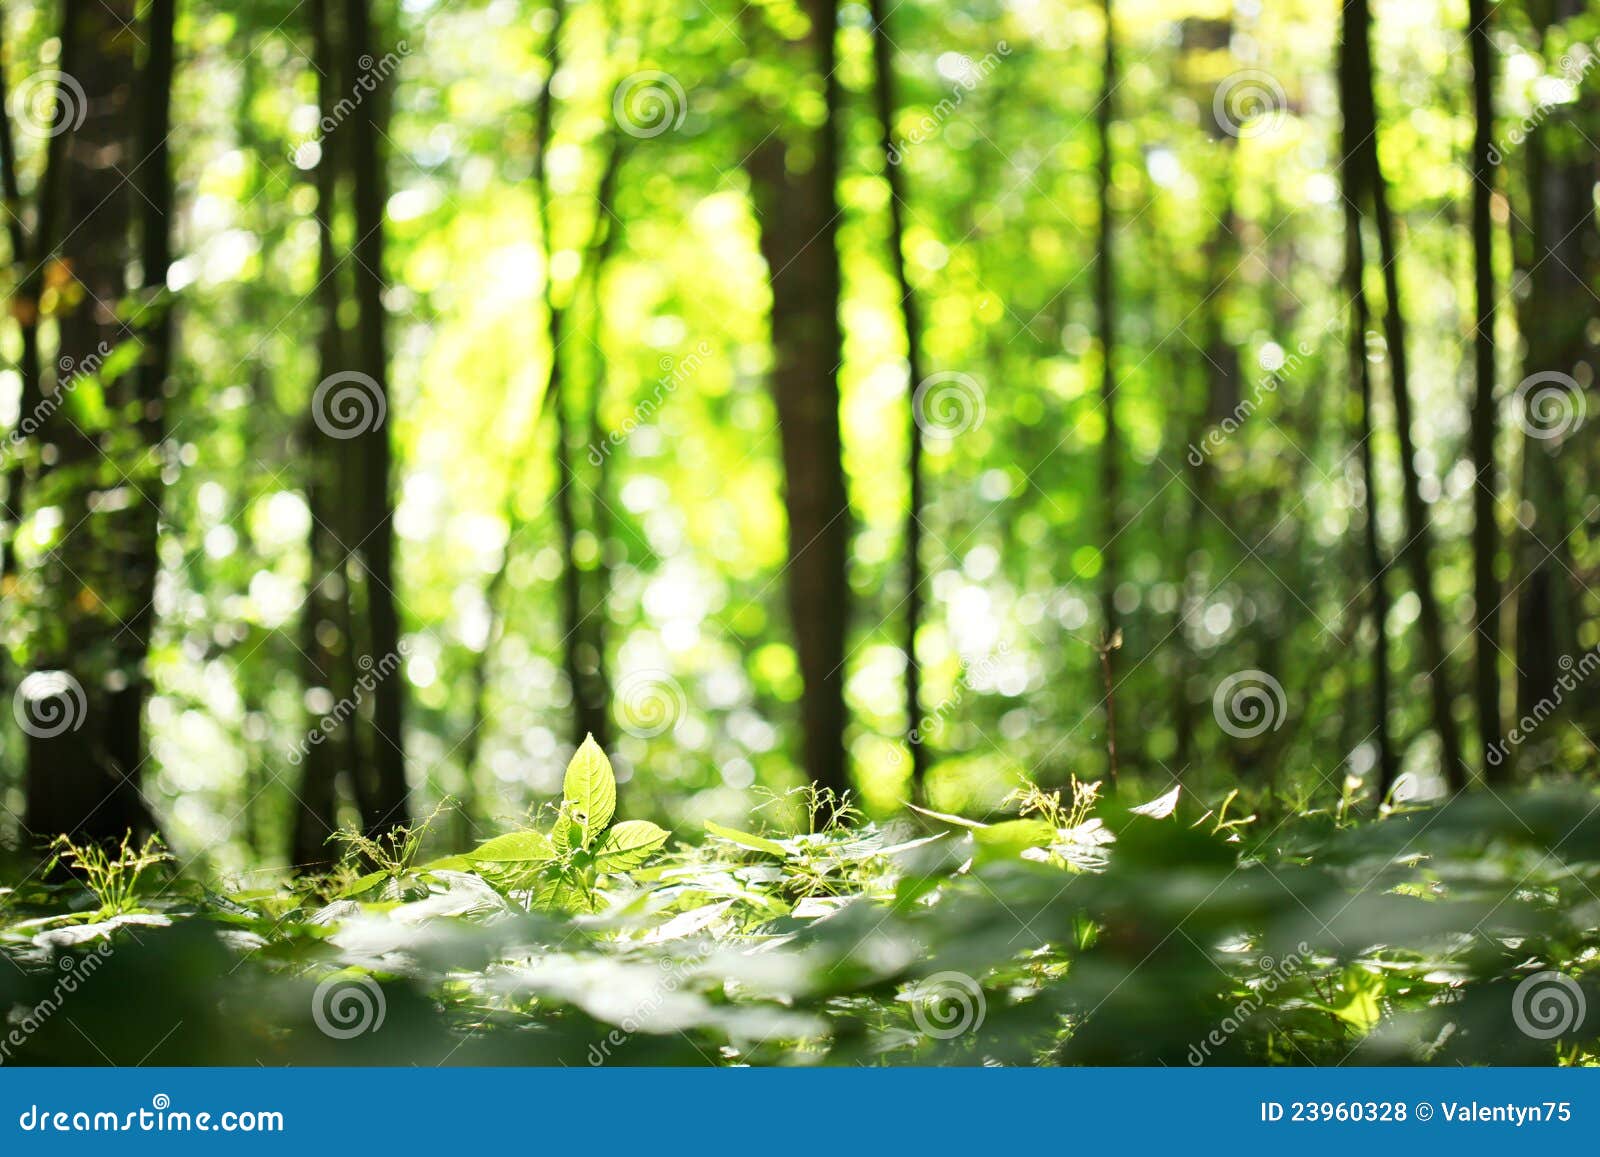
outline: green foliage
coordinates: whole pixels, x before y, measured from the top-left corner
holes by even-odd
[[[1591,890],[1600,878],[1600,795],[1574,791],[1473,799],[1341,824],[1329,812],[1301,811],[1265,831],[1180,795],[1152,813],[1078,784],[1071,801],[1024,792],[1008,820],[927,817],[934,831],[868,822],[758,835],[713,824],[703,845],[662,850],[664,830],[626,819],[560,851],[545,832],[518,831],[486,841],[462,857],[402,867],[403,891],[376,888],[326,904],[285,888],[211,890],[186,880],[129,888],[130,863],[116,870],[117,920],[64,916],[80,885],[33,883],[7,893],[0,925],[0,1000],[31,1007],[89,939],[109,944],[101,969],[71,998],[70,1018],[115,1059],[209,1063],[385,1063],[874,1064],[1594,1063],[1600,1059],[1600,1015],[1574,1015],[1553,1038],[1524,1032],[1524,984],[1555,971],[1600,1010],[1599,944]],[[326,1036],[314,1019],[315,981],[364,983],[383,998],[383,1026],[350,1038]],[[79,1032],[60,1018],[45,1021],[10,1060],[98,1064]],[[130,1007],[123,994],[152,975],[170,977]],[[601,789],[583,769],[581,801]]]
[[[139,905],[142,891],[154,869],[173,860],[157,836],[152,835],[141,845],[135,843],[130,833],[114,848],[92,841],[80,843],[65,835],[60,836],[51,844],[57,860],[78,877],[99,903],[92,918],[103,919],[128,914]]]
[[[616,780],[610,761],[590,735],[570,760],[563,782],[563,795],[550,834],[533,831],[513,832],[491,839],[461,857],[504,893],[525,897],[533,908],[594,912],[601,904],[598,888],[605,877],[623,875],[643,865],[665,844],[671,833],[646,820],[627,820],[610,827],[616,805]]]

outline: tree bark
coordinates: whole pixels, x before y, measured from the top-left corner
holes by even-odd
[[[1516,258],[1529,290],[1519,313],[1524,340],[1523,379],[1542,372],[1566,375],[1580,383],[1593,374],[1579,369],[1593,357],[1585,332],[1592,316],[1590,289],[1600,261],[1593,196],[1595,164],[1591,149],[1559,112],[1532,129],[1523,144],[1528,199],[1526,232],[1520,237]],[[1578,426],[1560,431],[1534,411],[1537,384],[1526,392],[1520,417],[1524,430],[1521,481],[1522,507],[1530,512],[1516,538],[1516,707],[1518,718],[1533,714],[1537,705],[1559,703],[1556,686],[1563,673],[1561,657],[1577,657],[1580,603],[1568,579],[1573,572],[1573,506],[1567,473],[1574,456],[1566,451]],[[1542,45],[1547,32],[1584,9],[1577,0],[1552,0],[1529,6]],[[1519,749],[1507,749],[1502,762],[1511,765]],[[1594,690],[1585,685],[1582,693],[1592,705]]]
[[[1433,724],[1441,745],[1441,772],[1451,791],[1460,791],[1469,781],[1454,717],[1442,622],[1432,586],[1431,539],[1427,506],[1421,497],[1415,459],[1404,316],[1399,287],[1397,242],[1376,140],[1377,125],[1370,54],[1371,16],[1367,0],[1347,0],[1345,48],[1351,71],[1347,89],[1347,130],[1351,136],[1351,171],[1370,206],[1377,236],[1385,293],[1384,325],[1399,447],[1406,540],[1400,551],[1419,601],[1419,632],[1430,692]]]
[[[868,0],[873,29],[874,99],[876,116],[880,124],[884,174],[889,190],[889,250],[901,304],[908,367],[907,452],[908,505],[904,531],[905,569],[905,663],[906,741],[911,757],[912,794],[924,800],[929,757],[921,730],[920,684],[921,672],[915,644],[923,616],[922,522],[921,515],[924,502],[923,441],[914,399],[919,385],[925,378],[921,347],[922,325],[918,299],[908,277],[904,248],[904,214],[908,198],[905,179],[892,139],[897,105],[893,72],[893,43],[887,31],[887,0]]]
[[[321,429],[309,407],[301,431],[307,450],[306,499],[310,517],[307,544],[309,575],[301,626],[302,678],[306,690],[326,689],[335,701],[349,701],[353,691],[352,646],[348,550],[342,540],[350,537],[348,511],[340,507],[339,496],[353,493],[350,462],[335,454],[337,444]],[[332,868],[338,853],[328,842],[338,828],[338,785],[341,775],[349,776],[353,795],[359,780],[358,723],[346,719],[324,732],[325,713],[308,708],[301,778],[291,829],[290,862],[302,871],[317,872]],[[315,294],[322,326],[318,338],[318,380],[325,380],[345,367],[339,318],[340,266],[334,238],[342,153],[336,133],[323,136],[314,177],[318,242],[318,279]],[[310,0],[309,17],[313,43],[313,64],[318,77],[319,121],[330,119],[343,87],[331,0]]]
[[[1101,351],[1101,406],[1103,422],[1100,467],[1101,500],[1104,518],[1101,552],[1101,600],[1104,637],[1100,645],[1100,660],[1108,684],[1105,702],[1108,773],[1114,787],[1117,779],[1118,760],[1109,655],[1121,646],[1121,634],[1115,600],[1119,577],[1117,540],[1121,532],[1120,438],[1115,407],[1115,382],[1116,323],[1114,243],[1112,127],[1114,122],[1114,96],[1117,85],[1117,61],[1113,0],[1103,0],[1103,55],[1102,90],[1096,109],[1098,147],[1098,191],[1099,217],[1095,280],[1095,295]]]
[[[1104,516],[1101,581],[1102,622],[1107,639],[1113,638],[1119,623],[1114,599],[1118,580],[1116,540],[1120,532],[1120,439],[1116,417],[1114,361],[1116,346],[1114,220],[1112,203],[1113,167],[1111,132],[1114,121],[1114,95],[1117,84],[1117,61],[1112,0],[1103,0],[1104,30],[1102,88],[1096,111],[1098,149],[1097,172],[1099,218],[1095,276],[1095,296],[1101,351],[1101,403],[1104,425],[1101,450],[1101,499]]]
[[[72,278],[58,311],[58,367],[39,439],[53,465],[40,471],[40,501],[61,507],[64,536],[39,568],[40,614],[30,642],[37,697],[27,697],[41,725],[30,729],[26,778],[27,828],[41,839],[60,832],[106,844],[155,826],[138,790],[138,764],[122,762],[111,687],[139,676],[121,666],[117,636],[134,608],[119,573],[117,543],[125,522],[116,506],[98,500],[127,481],[108,477],[96,432],[79,426],[72,396],[74,375],[97,371],[110,352],[133,336],[115,314],[125,294],[132,222],[132,194],[123,171],[136,163],[135,51],[139,41],[134,0],[107,0],[103,3],[65,6],[60,67],[77,78],[85,96],[82,124],[62,132],[62,236],[59,269]],[[103,385],[120,418],[128,386],[121,380]],[[41,199],[41,239],[54,236],[43,222],[50,206]]]
[[[1486,782],[1505,783],[1510,765],[1490,758],[1490,750],[1501,734],[1498,630],[1497,625],[1501,598],[1496,566],[1499,542],[1495,503],[1498,486],[1494,454],[1496,437],[1495,353],[1495,294],[1491,208],[1496,166],[1493,139],[1493,51],[1489,36],[1490,8],[1488,0],[1469,0],[1468,13],[1474,116],[1472,225],[1475,295],[1474,366],[1475,384],[1471,413],[1470,448],[1475,472],[1473,545],[1475,660],[1475,694],[1483,772]]]
[[[1342,135],[1340,173],[1343,186],[1345,249],[1343,281],[1350,311],[1347,364],[1353,384],[1357,423],[1356,433],[1364,495],[1363,550],[1374,638],[1371,656],[1372,732],[1376,740],[1377,799],[1381,804],[1389,795],[1396,779],[1397,764],[1388,721],[1390,695],[1387,569],[1380,540],[1379,503],[1374,448],[1373,386],[1365,339],[1370,317],[1364,282],[1366,265],[1359,205],[1363,190],[1357,148],[1360,120],[1347,114]],[[1339,76],[1342,108],[1349,110],[1359,102],[1348,8],[1340,49]]]
[[[562,353],[568,322],[566,305],[558,300],[552,263],[558,250],[554,242],[547,160],[553,137],[554,95],[550,88],[562,64],[561,37],[566,15],[566,0],[554,0],[554,17],[547,48],[548,77],[536,114],[536,147],[533,178],[544,257],[544,300],[549,350],[545,393],[542,406],[551,409],[555,423],[553,453],[556,482],[554,503],[562,556],[561,589],[563,666],[573,698],[573,746],[578,746],[591,734],[603,748],[609,745],[605,697],[597,692],[595,664],[585,661],[584,598],[582,573],[576,561],[577,522],[574,493],[577,483],[572,456],[571,428]]]
[[[353,275],[358,315],[354,346],[356,368],[375,382],[387,416],[355,440],[363,467],[361,539],[364,564],[368,640],[373,664],[399,660],[400,626],[395,594],[392,468],[385,312],[382,299],[385,243],[383,223],[387,185],[381,137],[383,93],[373,91],[355,103],[348,130],[354,213]],[[372,693],[370,811],[364,819],[369,836],[378,836],[408,822],[408,794],[404,749],[405,678],[402,669],[376,680]],[[369,0],[344,0],[345,22],[342,43],[346,77],[359,79],[376,58]]]
[[[822,86],[826,116],[818,127],[792,126],[788,142],[778,134],[767,137],[746,160],[759,218],[761,251],[769,271],[772,299],[769,321],[775,362],[771,379],[780,424],[788,527],[787,595],[803,686],[801,709],[807,771],[814,784],[842,793],[850,785],[844,741],[846,718],[844,699],[845,640],[851,601],[847,573],[850,518],[843,466],[838,370],[843,356],[838,315],[840,277],[837,244],[837,140],[839,98],[835,46],[838,19],[833,0],[801,0],[810,25],[803,41],[806,76]]]
[[[119,687],[110,693],[107,747],[114,765],[130,772],[144,761],[143,713],[150,688],[147,669],[154,625],[161,509],[165,493],[161,448],[165,435],[174,328],[173,305],[165,283],[172,258],[171,233],[174,193],[168,136],[171,130],[170,104],[175,52],[174,34],[175,0],[149,0],[144,28],[146,58],[138,80],[137,170],[134,175],[142,276],[138,315],[132,324],[142,348],[131,391],[138,458],[127,471],[141,498],[127,512],[126,550],[122,552],[120,580],[130,592],[133,610],[114,639],[118,665],[124,676]]]

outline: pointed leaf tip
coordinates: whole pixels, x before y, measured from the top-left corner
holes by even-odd
[[[563,786],[564,808],[567,815],[581,824],[585,842],[591,841],[609,825],[615,811],[616,795],[615,777],[608,758],[590,734],[578,749],[567,767]]]

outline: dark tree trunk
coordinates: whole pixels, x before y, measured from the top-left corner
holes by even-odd
[[[1343,279],[1351,313],[1348,341],[1347,365],[1355,388],[1355,404],[1358,416],[1357,435],[1364,493],[1363,547],[1374,637],[1372,657],[1373,734],[1376,742],[1377,798],[1381,802],[1387,798],[1396,780],[1397,763],[1388,723],[1390,694],[1387,571],[1380,540],[1379,505],[1374,450],[1373,386],[1365,339],[1371,316],[1365,290],[1365,258],[1359,205],[1363,190],[1356,145],[1361,118],[1346,115],[1342,138],[1340,167],[1344,206],[1345,256]],[[1355,53],[1346,8],[1339,63],[1341,106],[1348,111],[1360,102],[1359,79],[1354,69]]]
[[[1475,276],[1475,386],[1471,415],[1470,448],[1475,472],[1473,553],[1474,565],[1475,692],[1483,773],[1487,782],[1503,783],[1510,767],[1502,761],[1491,761],[1489,753],[1501,734],[1498,626],[1501,597],[1496,568],[1499,540],[1495,509],[1498,484],[1494,455],[1496,437],[1495,354],[1495,296],[1491,207],[1496,168],[1493,138],[1493,51],[1489,33],[1490,0],[1468,0],[1468,32],[1473,72],[1472,87],[1474,114],[1472,229]]]
[[[384,94],[377,91],[356,103],[348,128],[354,216],[353,273],[358,315],[354,346],[356,368],[375,383],[386,415],[388,408],[386,322],[383,302],[385,175],[384,150],[381,146]],[[356,439],[363,468],[361,538],[364,565],[369,656],[374,665],[399,661],[400,627],[395,597],[393,504],[390,433],[391,414]],[[408,812],[403,730],[405,677],[400,669],[376,680],[372,693],[371,748],[365,824],[369,835],[379,835],[407,822]],[[342,45],[347,78],[360,78],[376,57],[368,0],[346,0]]]
[[[562,579],[563,667],[574,697],[573,732],[575,744],[591,733],[602,747],[609,746],[610,685],[605,672],[605,619],[608,584],[604,553],[608,536],[606,502],[608,453],[596,465],[588,525],[600,543],[601,561],[589,585],[575,557],[578,519],[573,492],[577,467],[572,455],[570,415],[563,395],[565,378],[558,351],[567,334],[568,310],[556,301],[549,271],[555,248],[551,240],[550,190],[545,165],[553,132],[554,98],[547,87],[536,108],[533,187],[547,275],[543,292],[550,356],[540,416],[548,406],[556,412],[556,443],[553,451],[557,477],[557,527],[562,539]],[[623,155],[621,135],[614,122],[608,136],[606,157],[595,193],[595,210],[580,277],[588,292],[592,378],[586,418],[591,448],[605,444],[601,412],[607,370],[601,346],[601,277],[616,236],[613,208]],[[502,511],[508,528],[506,552],[483,592],[490,623],[483,651],[475,658],[471,671],[472,721],[462,745],[463,774],[466,788],[461,807],[469,823],[474,813],[476,772],[488,715],[491,655],[503,621],[499,608],[513,544],[527,525],[519,514],[514,486],[508,494]],[[547,66],[550,77],[561,66],[560,34],[565,22],[565,2],[558,2],[547,46]]]
[[[1379,526],[1379,504],[1374,449],[1373,384],[1365,341],[1370,315],[1365,289],[1365,258],[1359,205],[1363,190],[1357,147],[1360,118],[1346,114],[1342,136],[1340,171],[1343,188],[1345,247],[1343,281],[1350,307],[1347,364],[1354,388],[1354,403],[1357,416],[1356,435],[1364,495],[1363,546],[1367,588],[1371,591],[1370,612],[1374,637],[1371,659],[1372,731],[1376,743],[1377,797],[1380,803],[1387,798],[1396,780],[1397,763],[1388,723],[1390,692],[1388,618],[1390,608]],[[1346,8],[1338,66],[1342,109],[1350,110],[1361,101],[1349,15]]]
[[[172,303],[165,284],[172,259],[171,239],[174,193],[168,138],[171,129],[170,100],[174,63],[175,0],[150,0],[144,26],[146,60],[138,78],[137,170],[134,175],[142,276],[139,311],[133,324],[142,348],[131,391],[137,440],[137,457],[128,473],[141,498],[129,508],[120,580],[130,592],[133,609],[114,639],[118,665],[124,676],[110,696],[107,747],[114,765],[132,771],[144,760],[143,713],[150,688],[147,667],[154,626],[161,508],[165,493],[161,447],[165,436],[173,337]]]
[[[884,175],[889,188],[889,250],[901,302],[908,363],[907,456],[908,501],[904,535],[905,565],[905,685],[907,744],[910,752],[913,796],[923,800],[929,759],[920,727],[920,667],[915,642],[923,616],[923,571],[920,557],[924,492],[922,432],[913,398],[924,377],[921,343],[922,327],[918,300],[908,277],[904,250],[906,190],[905,181],[893,143],[894,118],[897,106],[893,70],[893,43],[887,31],[887,0],[868,0],[873,29],[873,52],[875,75],[875,111],[880,125]]]
[[[1114,231],[1112,200],[1113,165],[1111,133],[1114,120],[1117,59],[1112,0],[1103,0],[1104,34],[1102,88],[1096,111],[1098,150],[1098,190],[1099,218],[1095,275],[1095,298],[1101,350],[1101,403],[1104,425],[1101,453],[1101,501],[1105,519],[1102,548],[1101,594],[1103,627],[1107,638],[1113,637],[1119,622],[1114,600],[1118,579],[1116,541],[1121,529],[1118,507],[1120,498],[1119,434],[1116,418],[1114,361],[1116,346]]]
[[[788,142],[778,133],[766,138],[746,160],[760,219],[760,247],[769,271],[772,298],[770,324],[775,363],[771,379],[781,428],[788,522],[788,602],[804,687],[801,705],[807,771],[815,784],[841,792],[850,785],[844,742],[846,717],[844,699],[845,639],[851,601],[847,573],[850,515],[841,455],[838,373],[843,348],[838,315],[840,277],[837,247],[837,114],[839,99],[835,47],[837,16],[834,0],[803,0],[801,7],[810,22],[803,53],[807,77],[822,86],[826,116],[816,128],[795,127]]]
[[[595,197],[595,212],[586,249],[584,273],[587,287],[590,360],[590,377],[585,418],[587,443],[591,452],[604,447],[606,440],[603,412],[609,370],[604,349],[604,273],[619,234],[614,207],[621,170],[625,157],[621,132],[613,118],[608,134],[605,158]],[[586,636],[584,664],[590,683],[590,697],[603,730],[595,731],[597,742],[603,742],[610,726],[606,712],[613,693],[607,671],[607,628],[610,593],[610,453],[602,453],[596,463],[590,455],[592,468],[588,523],[598,545],[598,560],[590,579],[582,621]]]
[[[338,500],[351,492],[351,467],[309,409],[301,431],[307,448],[306,499],[310,517],[307,546],[310,571],[301,625],[302,678],[306,689],[327,689],[334,701],[349,700],[353,687],[349,576],[346,566],[349,515]],[[351,776],[352,794],[358,781],[357,725],[346,719],[323,732],[324,713],[308,709],[306,737],[291,834],[291,864],[311,873],[330,869],[338,854],[328,841],[338,828],[338,782],[342,773]],[[321,154],[313,177],[317,196],[318,272],[316,295],[322,328],[318,339],[318,381],[325,380],[345,367],[339,322],[340,266],[333,236],[340,180],[338,134],[326,134],[320,142]],[[329,0],[311,0],[308,9],[313,42],[313,64],[318,76],[319,120],[328,119],[344,90],[335,43],[336,31]]]
[[[1377,146],[1377,126],[1370,53],[1371,18],[1367,0],[1348,0],[1345,12],[1345,49],[1350,69],[1345,115],[1351,143],[1350,170],[1370,207],[1376,231],[1385,292],[1384,325],[1400,455],[1405,542],[1400,551],[1419,601],[1419,635],[1431,698],[1433,723],[1441,745],[1441,771],[1452,792],[1465,788],[1468,778],[1454,716],[1442,622],[1432,585],[1431,540],[1428,510],[1420,492],[1412,430],[1412,412],[1405,340],[1406,336],[1399,282],[1397,243]]]
[[[552,262],[558,250],[554,243],[547,158],[552,143],[555,97],[549,88],[561,66],[561,38],[566,12],[565,0],[556,0],[547,51],[548,78],[539,102],[536,119],[536,147],[533,178],[544,257],[544,298],[549,356],[543,405],[552,411],[554,420],[555,514],[561,542],[561,593],[563,666],[573,699],[572,740],[576,747],[590,734],[603,748],[609,746],[605,696],[597,684],[598,667],[592,660],[592,646],[586,646],[583,576],[576,559],[577,522],[575,489],[577,484],[572,455],[572,438],[562,352],[568,326],[567,307],[557,299]]]
[[[1564,375],[1582,389],[1593,368],[1581,369],[1593,350],[1585,332],[1593,315],[1591,289],[1599,262],[1593,193],[1597,173],[1592,148],[1560,112],[1530,131],[1523,145],[1528,198],[1527,212],[1512,218],[1528,220],[1515,257],[1529,290],[1522,303],[1520,328],[1525,335],[1523,380],[1538,374]],[[1554,407],[1555,421],[1534,411],[1534,399],[1544,388],[1563,389],[1558,378],[1530,382],[1521,401],[1519,419],[1524,430],[1521,488],[1522,507],[1529,512],[1516,539],[1516,700],[1518,717],[1530,715],[1541,701],[1554,705],[1566,697],[1555,689],[1564,672],[1560,660],[1578,655],[1578,602],[1569,583],[1573,568],[1571,537],[1575,530],[1566,474],[1574,456],[1566,450],[1579,426],[1562,418],[1577,413],[1581,398]],[[1540,36],[1583,9],[1575,0],[1556,0],[1529,6]],[[1507,751],[1502,762],[1511,764],[1514,752]]]
[[[1104,27],[1102,89],[1097,107],[1099,225],[1095,274],[1095,295],[1101,351],[1101,404],[1103,423],[1100,468],[1101,501],[1105,520],[1102,538],[1101,602],[1104,638],[1100,660],[1106,680],[1106,737],[1109,775],[1114,785],[1117,776],[1118,758],[1112,695],[1111,654],[1120,644],[1120,632],[1115,600],[1119,577],[1117,540],[1121,532],[1120,438],[1115,407],[1115,382],[1116,320],[1114,245],[1112,127],[1114,119],[1114,96],[1117,83],[1117,61],[1112,0],[1102,0]]]
[[[59,267],[77,283],[58,314],[58,368],[40,441],[55,448],[47,489],[38,500],[60,505],[67,531],[40,569],[41,623],[32,640],[34,674],[27,683],[32,714],[26,780],[27,828],[41,838],[60,832],[107,843],[154,828],[138,789],[138,763],[122,763],[113,752],[120,717],[107,686],[140,677],[122,667],[116,637],[136,608],[119,572],[116,544],[123,524],[120,512],[99,508],[94,496],[124,480],[107,478],[95,433],[74,422],[70,396],[74,374],[96,370],[109,352],[133,336],[115,312],[125,293],[134,196],[123,174],[136,163],[135,51],[139,42],[134,0],[107,0],[103,3],[66,6],[61,49],[62,70],[77,76],[85,98],[82,125],[62,133],[63,209]],[[126,401],[126,378],[107,386],[109,398]]]

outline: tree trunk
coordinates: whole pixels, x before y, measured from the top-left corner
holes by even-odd
[[[1382,803],[1392,791],[1398,769],[1388,722],[1390,692],[1388,618],[1390,606],[1380,537],[1379,504],[1374,448],[1373,386],[1365,339],[1371,316],[1365,290],[1365,260],[1359,204],[1363,189],[1357,150],[1359,119],[1347,114],[1342,136],[1340,170],[1343,187],[1345,247],[1343,281],[1350,307],[1347,364],[1353,383],[1357,425],[1356,435],[1364,495],[1363,549],[1374,639],[1371,657],[1372,731],[1376,741],[1377,799]],[[1346,24],[1341,42],[1339,70],[1341,106],[1348,111],[1359,102],[1350,27]]]
[[[1520,317],[1524,341],[1523,380],[1538,374],[1564,375],[1581,386],[1591,347],[1584,334],[1592,316],[1590,288],[1598,265],[1594,202],[1595,163],[1593,153],[1559,112],[1530,131],[1523,145],[1528,196],[1528,230],[1517,249],[1517,263],[1528,286]],[[1574,568],[1570,540],[1575,529],[1564,468],[1583,400],[1575,397],[1540,416],[1534,400],[1544,388],[1562,389],[1557,378],[1531,383],[1524,393],[1519,419],[1524,430],[1521,488],[1522,506],[1529,511],[1516,544],[1516,700],[1518,718],[1533,714],[1538,703],[1558,704],[1557,682],[1564,674],[1560,659],[1578,655],[1578,604],[1568,580]],[[1558,0],[1529,7],[1540,37],[1583,9],[1575,0]],[[1514,762],[1508,749],[1502,762]]]
[[[566,0],[554,0],[554,18],[547,46],[548,77],[536,113],[536,147],[533,178],[544,257],[544,299],[549,357],[543,406],[551,409],[554,419],[555,514],[561,545],[562,662],[573,700],[573,746],[578,746],[591,734],[603,748],[609,746],[605,699],[596,686],[597,665],[586,659],[584,598],[582,573],[576,560],[577,523],[574,491],[577,484],[572,456],[571,433],[562,350],[568,323],[566,304],[558,301],[552,263],[558,250],[553,235],[550,186],[547,163],[553,137],[554,95],[550,88],[561,66],[561,39],[566,13]]]
[[[353,688],[349,571],[346,566],[349,513],[339,505],[339,496],[352,493],[351,464],[334,453],[339,445],[324,432],[309,407],[301,432],[307,449],[306,499],[310,517],[307,546],[310,573],[301,626],[302,677],[306,690],[326,689],[335,702],[350,700]],[[329,731],[323,731],[326,713],[307,708],[306,740],[301,759],[303,769],[292,822],[290,862],[302,871],[317,872],[331,868],[338,854],[328,841],[338,828],[338,782],[342,773],[351,776],[352,793],[358,781],[357,722],[337,719]],[[333,236],[340,179],[338,133],[323,136],[314,178],[317,199],[318,265],[317,299],[322,328],[318,340],[318,381],[325,380],[345,367],[339,322],[340,266]],[[318,76],[319,121],[327,121],[344,91],[330,0],[310,0],[309,13],[313,42],[313,64]]]
[[[1101,550],[1101,597],[1104,638],[1101,662],[1106,674],[1106,737],[1110,777],[1115,784],[1118,760],[1110,679],[1109,653],[1121,645],[1115,598],[1119,577],[1117,540],[1121,531],[1120,443],[1115,404],[1116,307],[1115,303],[1114,222],[1112,205],[1113,165],[1111,134],[1114,117],[1114,95],[1117,83],[1117,61],[1112,0],[1103,0],[1104,27],[1102,89],[1096,112],[1098,147],[1098,188],[1099,218],[1095,281],[1095,293],[1101,352],[1101,404],[1103,419],[1100,471],[1101,501],[1105,519]]]
[[[893,73],[893,43],[887,31],[887,0],[868,0],[873,29],[874,91],[876,116],[880,124],[884,174],[889,190],[889,245],[891,261],[900,295],[908,363],[907,456],[908,502],[904,533],[905,567],[905,687],[907,742],[911,759],[912,791],[915,798],[924,799],[928,757],[920,726],[920,667],[915,641],[923,616],[923,573],[920,555],[922,538],[921,514],[924,502],[923,441],[914,399],[925,374],[921,350],[922,327],[918,300],[907,273],[904,246],[904,215],[908,192],[893,143],[894,116],[897,106]]]
[[[165,436],[173,335],[172,303],[165,284],[172,259],[170,226],[174,196],[169,146],[171,85],[174,67],[175,0],[149,0],[144,30],[146,59],[138,81],[137,171],[133,176],[140,243],[141,286],[139,312],[133,324],[143,349],[131,390],[138,456],[127,472],[141,499],[128,508],[120,580],[131,593],[132,612],[114,638],[118,665],[124,676],[110,696],[107,747],[114,765],[124,769],[136,769],[144,761],[143,712],[150,688],[147,667],[154,626],[161,507],[165,492],[161,446]]]
[[[384,97],[380,90],[355,103],[348,130],[354,213],[353,273],[358,316],[354,345],[356,369],[376,384],[377,399],[388,414],[386,323],[383,300],[384,218],[387,185],[381,141]],[[364,563],[369,659],[375,665],[400,661],[400,625],[396,605],[390,420],[374,421],[356,441],[363,470],[361,536]],[[376,680],[372,691],[370,808],[364,822],[370,836],[377,836],[407,822],[407,786],[404,751],[404,672],[399,668]],[[358,78],[371,69],[375,48],[368,0],[345,0],[344,52],[346,77]]]
[[[1495,297],[1491,203],[1495,178],[1493,134],[1493,51],[1489,36],[1490,0],[1469,0],[1468,15],[1474,114],[1472,229],[1475,275],[1475,386],[1471,415],[1470,448],[1475,472],[1473,552],[1474,566],[1475,692],[1483,773],[1487,782],[1503,783],[1510,767],[1503,761],[1492,761],[1489,753],[1501,734],[1498,628],[1501,594],[1495,570],[1499,545],[1495,500],[1498,486],[1494,455],[1496,437],[1495,354]]]
[[[70,397],[75,374],[97,371],[109,352],[132,337],[115,312],[125,293],[132,220],[132,193],[123,172],[136,163],[135,84],[136,16],[134,0],[107,0],[103,3],[66,6],[61,49],[62,70],[76,76],[85,96],[82,124],[62,133],[63,209],[59,267],[75,282],[58,312],[58,368],[40,441],[54,446],[53,466],[39,475],[50,483],[38,500],[62,508],[64,536],[39,569],[40,623],[30,640],[34,673],[23,684],[28,713],[27,828],[40,838],[59,833],[109,843],[154,827],[138,790],[137,763],[122,763],[113,753],[116,713],[108,687],[139,677],[121,666],[117,637],[126,618],[137,610],[123,584],[115,548],[124,520],[96,498],[127,483],[109,476],[95,433],[81,428]],[[105,386],[114,404],[125,399],[125,378]],[[41,239],[53,235],[41,225]]]
[[[1432,584],[1431,545],[1428,509],[1421,497],[1416,467],[1403,309],[1399,288],[1397,242],[1376,140],[1377,125],[1370,55],[1370,13],[1367,0],[1347,0],[1345,48],[1351,72],[1347,89],[1346,126],[1352,140],[1350,160],[1361,190],[1368,198],[1376,231],[1386,299],[1384,321],[1400,457],[1406,541],[1399,554],[1407,566],[1419,603],[1419,633],[1431,696],[1433,723],[1441,745],[1441,771],[1452,792],[1466,787],[1468,777],[1453,712],[1442,623]]]
[[[801,0],[810,25],[803,43],[807,77],[822,85],[826,115],[818,127],[793,126],[787,143],[778,133],[766,138],[746,160],[760,223],[760,247],[769,271],[772,296],[770,326],[774,355],[772,383],[781,430],[788,529],[787,593],[803,685],[801,708],[807,772],[816,785],[842,792],[850,785],[844,742],[846,718],[844,698],[845,639],[851,601],[847,575],[850,517],[841,454],[838,371],[843,356],[838,316],[840,277],[837,247],[837,111],[840,105],[835,56],[837,17],[834,0]]]
[[[624,157],[622,133],[613,118],[608,134],[605,158],[595,196],[595,211],[586,248],[583,272],[587,286],[590,359],[590,378],[585,419],[588,444],[591,453],[606,442],[603,416],[608,370],[604,347],[604,273],[619,233],[613,210]],[[610,540],[610,453],[601,453],[598,463],[589,458],[593,468],[588,523],[597,543],[598,560],[590,579],[582,621],[587,636],[585,664],[590,682],[590,701],[598,706],[597,714],[604,730],[594,732],[601,743],[609,730],[608,708],[613,691],[607,673],[607,618],[610,593],[608,549]]]

